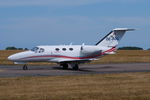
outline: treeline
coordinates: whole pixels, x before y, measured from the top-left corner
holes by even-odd
[[[117,49],[119,50],[145,50],[143,48],[139,47],[132,47],[129,46],[125,47],[121,47]]]
[[[6,50],[28,50],[28,48],[17,48],[13,46],[11,47],[6,47],[5,51]]]
[[[119,50],[145,50],[143,48],[139,47],[134,47],[129,46],[125,47],[121,47],[117,49]],[[17,48],[13,46],[11,47],[6,47],[5,51],[6,50],[28,50],[28,48]],[[148,49],[146,50],[150,50],[150,48]]]

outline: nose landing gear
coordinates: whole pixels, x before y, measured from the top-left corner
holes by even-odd
[[[26,64],[23,66],[23,70],[28,70],[28,68]]]

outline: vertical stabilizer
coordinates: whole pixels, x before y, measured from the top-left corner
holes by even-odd
[[[126,31],[132,31],[135,29],[121,28],[117,28],[115,29],[114,29],[102,39],[96,44],[97,46],[110,47],[114,47],[118,46],[119,42],[122,38],[124,35]]]

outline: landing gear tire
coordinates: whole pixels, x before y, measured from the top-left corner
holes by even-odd
[[[62,64],[63,68],[64,69],[68,69],[68,64]]]
[[[79,70],[79,68],[78,64],[76,64],[73,66],[73,70]]]
[[[23,70],[28,70],[28,69],[27,65],[24,65],[23,68]]]

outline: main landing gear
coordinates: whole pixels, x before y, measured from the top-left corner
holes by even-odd
[[[72,66],[73,70],[79,70],[79,68],[78,64],[73,64]]]
[[[28,70],[28,68],[26,64],[23,66],[23,70]]]
[[[79,70],[79,65],[77,64],[70,64],[73,70]],[[68,64],[66,63],[62,63],[64,64],[60,64],[63,68],[64,69],[68,69]]]
[[[63,69],[68,69],[68,65],[69,64],[65,63],[63,65],[62,63]]]

